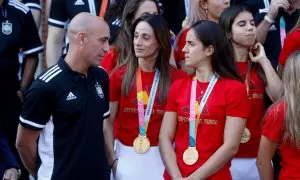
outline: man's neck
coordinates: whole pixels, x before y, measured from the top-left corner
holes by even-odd
[[[66,54],[65,61],[73,71],[83,74],[87,75],[88,69],[89,67],[82,63],[79,62],[82,62],[81,59],[76,58],[79,57],[79,56],[75,54],[70,51],[69,52],[67,55]]]

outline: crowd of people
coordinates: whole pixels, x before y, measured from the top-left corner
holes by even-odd
[[[2,116],[0,123],[0,175],[4,180],[29,179],[45,180],[80,179],[129,180],[259,180],[281,180],[300,179],[300,107],[297,99],[300,94],[300,0],[175,0],[171,2],[164,0],[50,0],[49,5],[48,33],[46,45],[46,68],[35,78],[39,55],[44,49],[38,33],[41,22],[42,9],[38,0],[0,0],[0,19],[1,25],[0,38],[0,79],[2,83],[0,109]],[[284,35],[280,26],[280,19],[285,21]],[[280,39],[286,34],[283,46]]]

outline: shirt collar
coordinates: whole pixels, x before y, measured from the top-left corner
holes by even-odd
[[[69,77],[70,78],[71,78],[74,83],[78,83],[79,81],[85,77],[86,77],[86,75],[72,70],[70,66],[66,63],[65,59],[65,55],[63,55],[59,60],[58,64],[61,69],[65,72],[66,72]],[[91,73],[91,68],[89,68],[87,78],[88,82],[92,80],[93,78],[93,73]]]

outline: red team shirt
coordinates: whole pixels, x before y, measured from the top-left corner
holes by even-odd
[[[118,68],[111,74],[110,79],[110,101],[118,101],[119,103],[117,114],[115,120],[115,135],[118,140],[125,145],[132,146],[134,140],[139,134],[138,112],[137,99],[137,91],[135,85],[131,88],[129,96],[127,97],[122,96],[121,91],[122,82],[126,69],[124,66]],[[150,119],[148,128],[147,132],[147,136],[150,140],[151,146],[158,146],[158,138],[161,124],[164,113],[165,106],[159,97],[159,88],[158,88],[155,99],[153,107],[153,112]],[[141,74],[142,78],[142,82],[144,97],[148,97],[149,97],[155,73],[156,72],[143,72],[143,70]],[[182,71],[171,68],[171,76],[172,82],[186,75]],[[148,99],[146,98],[144,107],[146,110]]]
[[[177,131],[175,137],[175,151],[179,168],[183,177],[187,177],[195,171],[201,166],[223,145],[224,131],[226,119],[226,116],[231,116],[235,117],[248,118],[249,114],[249,105],[245,88],[243,84],[239,81],[220,77],[214,87],[201,115],[197,131],[196,146],[199,153],[199,159],[195,164],[190,166],[185,164],[183,161],[183,154],[189,145],[189,116],[190,112],[189,110],[191,87],[193,79],[193,76],[186,76],[188,77],[176,81],[172,86],[170,90],[166,108],[166,111],[171,112],[177,112],[177,122],[178,120]],[[213,180],[231,180],[230,170],[229,172],[230,164],[230,160],[226,165],[208,179]],[[196,98],[198,102],[195,107],[198,107],[201,100],[209,83],[204,83],[197,81],[197,93]],[[164,178],[168,180],[171,179],[167,172],[165,172]]]
[[[300,27],[292,32],[287,36],[286,37],[285,42],[284,40],[284,45],[281,52],[279,59],[279,64],[284,65],[285,65],[288,58],[290,54],[296,50],[300,50]]]
[[[249,87],[248,102],[250,106],[250,115],[247,121],[246,127],[248,128],[251,134],[250,136],[250,140],[248,142],[240,144],[239,150],[235,157],[240,158],[256,158],[257,156],[262,130],[262,121],[265,111],[264,100],[263,98],[265,90],[265,85],[261,79],[258,73],[252,68],[250,71],[250,80]],[[245,81],[248,66],[248,62],[236,62],[237,67],[243,80]]]
[[[111,50],[107,52],[102,59],[100,63],[100,67],[101,65],[109,74],[117,65],[117,64],[116,60],[118,56],[118,53],[116,52],[112,49],[109,49]]]
[[[285,128],[285,112],[286,102],[282,101],[272,106],[265,117],[265,123],[263,129],[263,136],[264,136],[268,139],[276,143],[278,143],[278,148],[279,154],[281,158],[281,167],[280,171],[279,180],[283,180],[300,179],[300,150],[298,149],[292,144],[288,141],[283,142],[283,140],[282,140]]]
[[[181,60],[185,60],[185,55],[183,51],[182,51],[186,43],[186,37],[189,30],[190,29],[185,29],[180,35],[180,36],[177,42],[177,50],[174,51],[174,58],[176,63],[178,64]]]

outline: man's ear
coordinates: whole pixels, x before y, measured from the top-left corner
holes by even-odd
[[[78,44],[83,45],[86,41],[86,37],[84,33],[82,32],[78,32],[76,36],[76,40]]]

